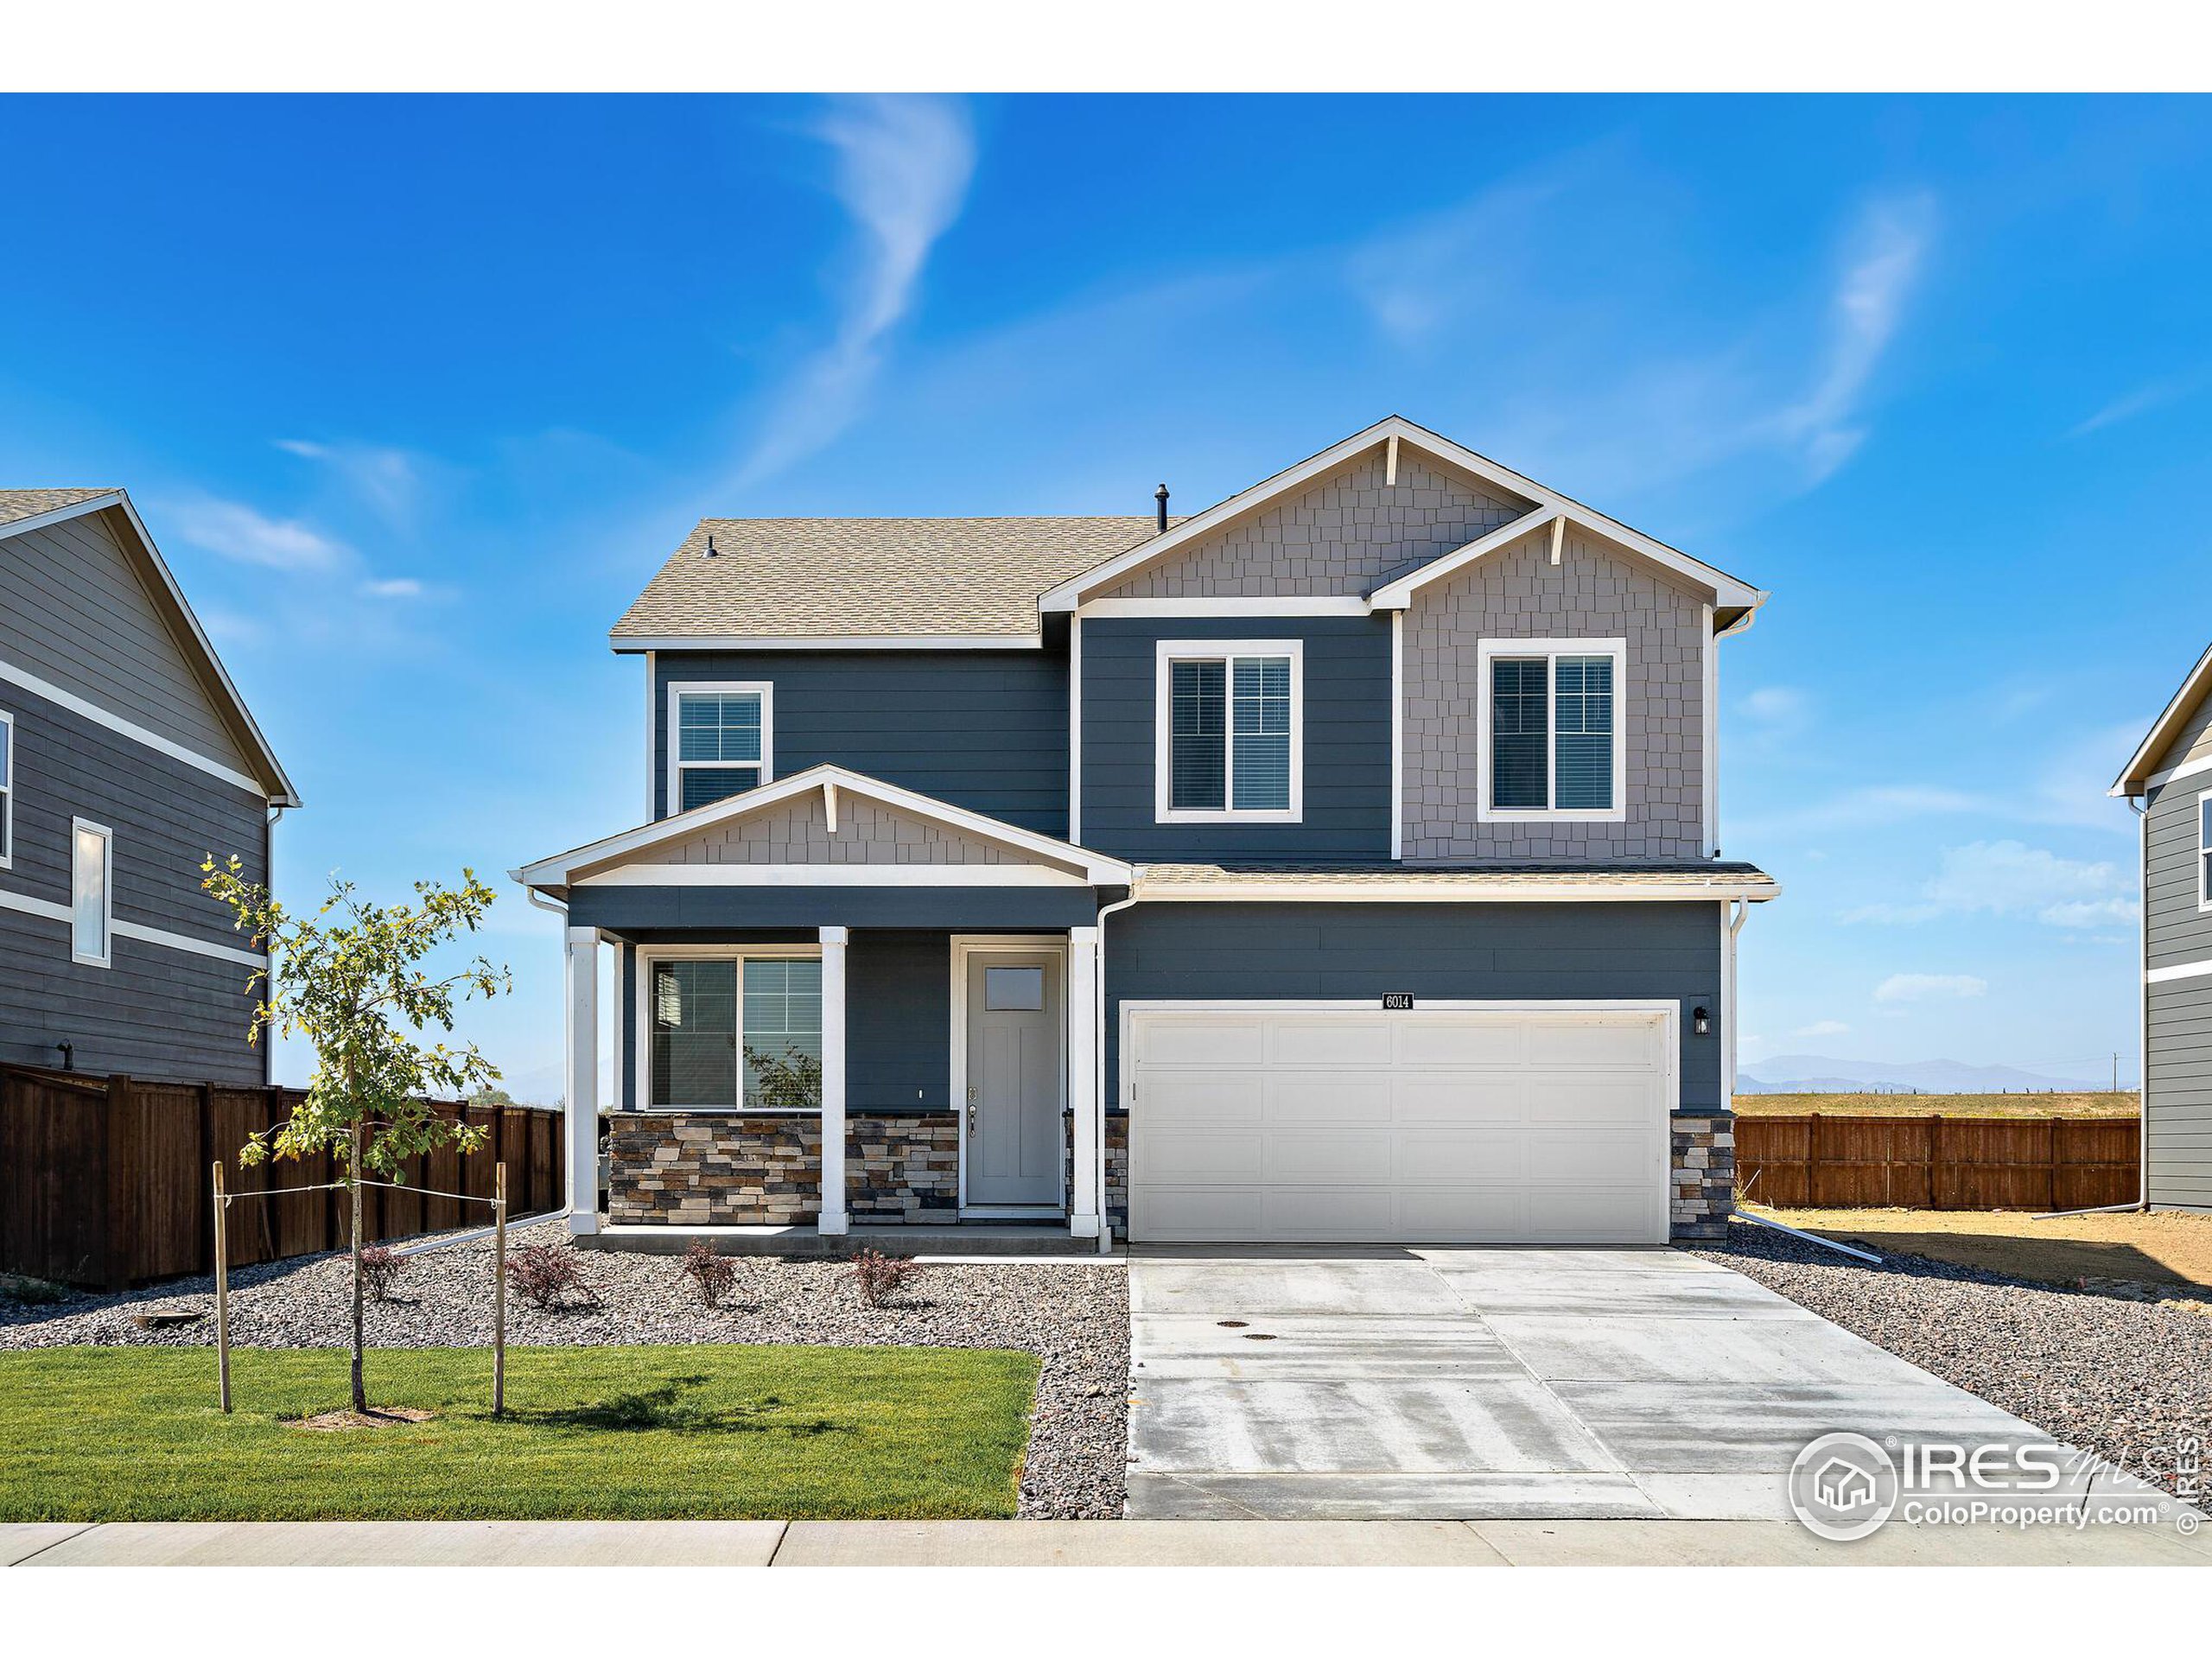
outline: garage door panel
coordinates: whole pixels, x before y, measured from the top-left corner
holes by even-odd
[[[1390,1139],[1368,1130],[1351,1128],[1336,1132],[1305,1130],[1269,1134],[1262,1139],[1261,1179],[1272,1183],[1389,1183],[1393,1174]]]
[[[1526,1082],[1517,1075],[1475,1074],[1445,1071],[1399,1071],[1390,1079],[1394,1120],[1401,1123],[1445,1122],[1520,1123],[1529,1113]]]
[[[1274,1065],[1309,1067],[1387,1067],[1391,1062],[1392,1030],[1387,1020],[1304,1022],[1278,1021],[1272,1033],[1270,1060]]]
[[[1167,1126],[1197,1123],[1259,1123],[1264,1118],[1268,1078],[1258,1071],[1145,1071],[1142,1090],[1145,1109],[1150,1120]]]
[[[1568,1010],[1427,1009],[1405,1014],[1286,1007],[1132,1014],[1132,1236],[1195,1241],[1649,1243],[1663,1239],[1668,1212],[1667,1027],[1656,1017]]]
[[[1202,1019],[1166,1019],[1156,1023],[1147,1020],[1139,1027],[1137,1058],[1141,1064],[1187,1064],[1255,1066],[1266,1064],[1267,1021],[1260,1016]]]
[[[1290,1126],[1339,1122],[1388,1126],[1393,1119],[1392,1079],[1387,1073],[1270,1075],[1265,1079],[1265,1116],[1268,1124]]]
[[[1494,1017],[1456,1020],[1435,1016],[1416,1016],[1398,1028],[1395,1058],[1401,1065],[1516,1066],[1523,1062],[1527,1039],[1522,1022]]]

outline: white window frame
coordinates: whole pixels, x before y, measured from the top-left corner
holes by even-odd
[[[1156,645],[1155,694],[1155,823],[1302,823],[1303,748],[1303,639],[1215,639],[1160,640]],[[1289,789],[1286,809],[1237,809],[1230,804],[1234,799],[1234,660],[1243,658],[1288,658],[1290,684]],[[1173,664],[1189,661],[1223,661],[1225,673],[1224,789],[1223,810],[1173,808]]]
[[[73,817],[70,844],[71,895],[70,905],[72,959],[74,963],[107,969],[111,967],[115,932],[113,870],[113,832],[110,827],[80,817]],[[81,949],[77,918],[78,836],[87,830],[100,836],[103,848],[102,891],[104,906],[102,951],[95,955]]]
[[[734,1052],[741,1058],[744,1046],[744,992],[742,963],[748,960],[821,960],[823,952],[819,943],[787,944],[729,944],[639,946],[635,950],[633,1059],[635,1105],[628,1109],[639,1113],[712,1113],[733,1116],[791,1116],[785,1109],[745,1106],[741,1100],[742,1058],[733,1067],[741,1098],[727,1105],[668,1106],[652,1102],[651,1053],[652,1018],[651,986],[654,965],[667,961],[733,960],[739,963]]]
[[[2208,870],[2208,853],[2212,853],[2212,842],[2207,842],[2205,832],[2205,803],[2212,798],[2212,791],[2206,791],[2197,795],[2195,810],[2195,837],[2199,894],[2198,908],[2201,912],[2212,911],[2212,880],[2207,880],[2212,872]]]
[[[761,753],[758,788],[773,779],[773,684],[767,682],[671,682],[667,688],[664,725],[665,766],[663,800],[663,817],[673,817],[681,811],[683,772],[687,769],[731,769],[744,763],[721,761],[683,761],[679,759],[681,744],[681,698],[693,695],[755,694],[760,696],[761,709]]]
[[[4,744],[0,744],[0,753],[4,755],[5,766],[0,766],[0,869],[12,868],[14,845],[13,826],[18,766],[16,721],[13,712],[0,709],[0,733],[4,733]]]
[[[1483,822],[1625,822],[1628,690],[1625,638],[1604,639],[1483,639],[1478,645],[1478,820]],[[1547,800],[1556,801],[1557,658],[1573,656],[1606,656],[1611,659],[1613,681],[1612,804],[1609,809],[1500,808],[1492,804],[1493,695],[1492,664],[1496,658],[1547,658]]]

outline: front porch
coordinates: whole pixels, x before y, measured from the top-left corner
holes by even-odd
[[[1127,868],[1042,836],[830,768],[818,768],[518,871],[532,889],[566,905],[570,1233],[592,1248],[681,1249],[697,1238],[734,1253],[828,1254],[878,1243],[906,1252],[1037,1254],[1049,1239],[1084,1253],[1110,1248],[1106,1137],[1099,1090],[1099,905],[1127,885]],[[601,1083],[601,947],[616,961],[611,1088]]]

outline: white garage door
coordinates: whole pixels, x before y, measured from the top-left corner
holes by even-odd
[[[1662,1012],[1578,1007],[1432,1006],[1386,1014],[1375,1006],[1248,1003],[1132,1007],[1128,1023],[1131,1101],[1131,1235],[1135,1240],[1649,1243],[1667,1237],[1671,1020]]]

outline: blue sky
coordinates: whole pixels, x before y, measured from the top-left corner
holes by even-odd
[[[2201,505],[2212,469],[2211,111],[2184,100],[1478,99],[3,100],[0,156],[22,212],[0,281],[0,482],[128,486],[309,803],[279,829],[279,883],[302,899],[334,868],[384,895],[467,862],[486,873],[630,823],[643,810],[640,668],[607,652],[605,630],[699,513],[1142,512],[1163,478],[1183,510],[1207,504],[1392,410],[1408,415],[1774,590],[1757,627],[1723,651],[1723,844],[1786,884],[1743,937],[1744,1054],[1999,1062],[2090,1076],[2133,1046],[2133,821],[2102,789],[2206,639]],[[464,1025],[527,1095],[557,1089],[558,960],[553,925],[502,880],[490,946],[514,966],[517,993]]]

